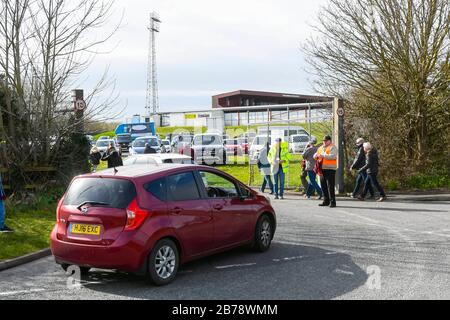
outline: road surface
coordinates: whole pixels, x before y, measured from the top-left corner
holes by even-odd
[[[289,195],[286,200],[272,201],[278,215],[278,228],[271,250],[261,255],[243,248],[190,263],[182,267],[174,283],[165,287],[154,287],[140,277],[118,272],[94,269],[89,276],[81,281],[81,286],[73,285],[61,269],[49,257],[18,267],[0,272],[0,299],[215,299],[450,299],[450,200],[448,196],[438,201],[431,201],[426,197],[405,197],[397,196],[384,203],[366,202],[350,199],[339,199],[337,209],[319,208],[316,200],[306,200],[296,195]]]

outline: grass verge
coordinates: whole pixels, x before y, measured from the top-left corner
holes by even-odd
[[[31,204],[23,204],[8,200],[6,203],[6,223],[10,228],[14,229],[14,233],[8,233],[0,234],[0,261],[6,260],[35,252],[48,247],[50,234],[55,223],[56,201],[55,197],[50,195],[37,196]]]

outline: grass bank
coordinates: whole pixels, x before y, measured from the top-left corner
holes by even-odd
[[[0,234],[0,261],[9,259],[32,253],[45,248],[49,247],[49,239],[50,233],[55,223],[56,204],[57,200],[55,193],[38,196],[33,200],[28,203],[22,203],[11,200],[6,201],[6,224],[14,230],[14,233],[8,233]]]

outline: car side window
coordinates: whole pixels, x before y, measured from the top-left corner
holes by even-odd
[[[187,172],[183,173],[177,174],[167,177],[168,193],[168,198],[173,201],[180,201],[195,200],[200,199],[200,195],[195,178],[193,172]]]
[[[164,178],[162,179],[158,179],[154,181],[147,183],[144,185],[144,189],[150,193],[158,199],[162,201],[166,201],[167,199],[167,192],[165,179]]]
[[[233,198],[238,196],[238,192],[234,183],[230,180],[220,175],[211,172],[205,171],[200,171],[200,175],[203,181],[203,183],[206,189],[206,193],[209,198]]]

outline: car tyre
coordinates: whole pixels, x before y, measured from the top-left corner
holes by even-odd
[[[172,282],[176,276],[178,270],[179,264],[179,253],[178,249],[176,245],[172,240],[168,239],[162,239],[155,245],[149,256],[148,267],[148,272],[149,278],[152,283],[157,286],[161,286],[166,285]]]
[[[255,233],[254,238],[253,249],[259,252],[263,252],[267,251],[270,247],[273,237],[274,227],[272,221],[266,213],[259,218],[255,228]]]

